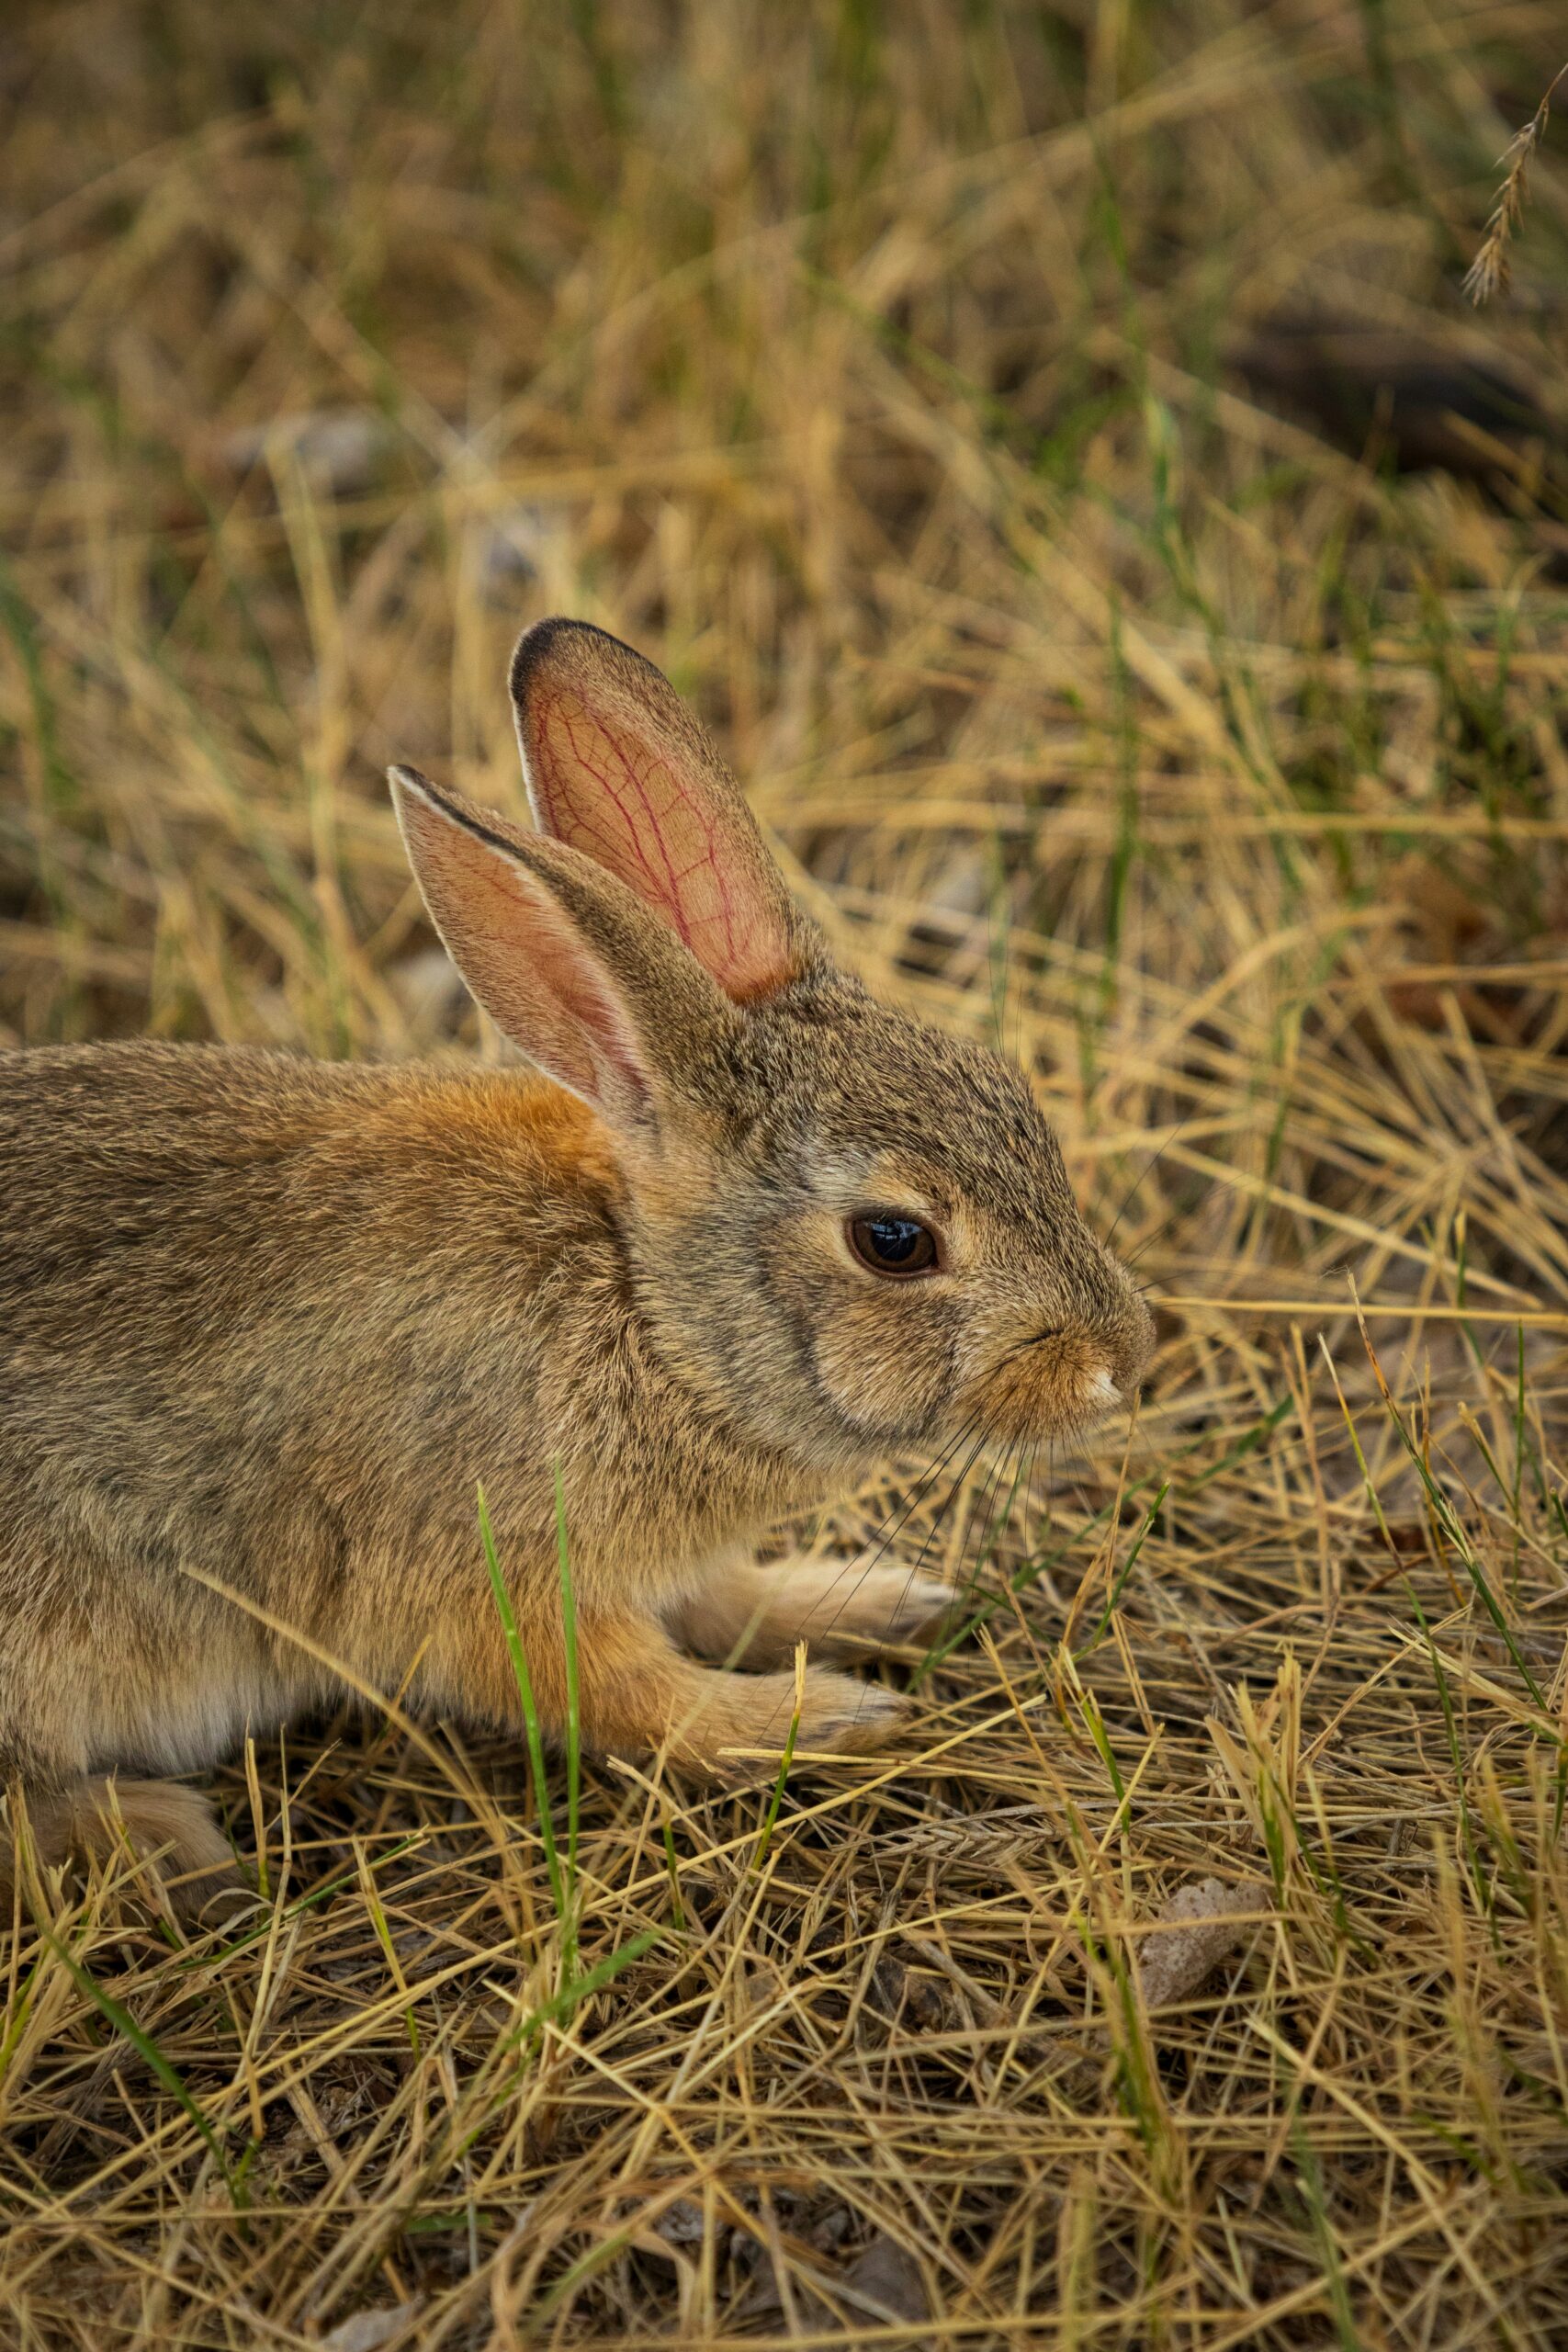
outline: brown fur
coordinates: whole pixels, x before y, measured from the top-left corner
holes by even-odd
[[[555,1466],[563,1481],[579,1614],[582,1736],[599,1752],[672,1751],[696,1760],[783,1738],[795,1699],[791,1647],[903,1638],[942,1599],[882,1573],[833,1600],[821,1568],[796,1562],[768,1592],[739,1546],[900,1444],[934,1445],[983,1425],[1008,1440],[1064,1429],[1136,1383],[1149,1342],[1142,1301],[1076,1215],[1055,1146],[1017,1073],[873,1002],[790,907],[748,813],[659,673],[596,630],[547,623],[519,650],[525,754],[539,711],[572,710],[592,760],[567,774],[558,727],[551,785],[571,839],[525,833],[401,770],[395,789],[415,872],[470,986],[555,1080],[450,1068],[363,1068],[151,1043],[0,1055],[0,1785],[25,1790],[44,1860],[107,1842],[88,1777],[118,1770],[118,1806],[135,1846],[173,1840],[172,1871],[216,1862],[181,1793],[133,1777],[198,1769],[337,1688],[322,1653],[359,1680],[473,1722],[516,1729],[517,1697],[476,1532],[476,1486],[483,1481],[543,1714],[558,1731],[566,1713],[555,1535]],[[944,1232],[943,1271],[914,1283],[868,1275],[845,1246],[845,1218],[884,1205],[918,1210]],[[898,1710],[889,1694],[813,1662],[800,1747],[852,1749],[885,1736]],[[591,855],[595,779],[617,760],[615,859]],[[753,1676],[695,1662],[676,1642],[726,1658],[749,1633]]]

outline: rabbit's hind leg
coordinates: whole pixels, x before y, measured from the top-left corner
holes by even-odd
[[[161,1649],[154,1633],[124,1623],[105,1604],[94,1612],[42,1562],[25,1576],[0,1561],[0,1929],[10,1924],[18,1880],[24,1905],[45,1891],[38,1874],[65,1864],[118,1861],[146,1899],[156,1902],[153,1871],[177,1911],[198,1914],[216,1894],[243,1892],[243,1882],[205,1794],[152,1774],[204,1761],[220,1747],[210,1698],[193,1709],[186,1686],[204,1688],[172,1637]],[[223,1686],[222,1656],[208,1645],[206,1684]]]
[[[196,1917],[218,1895],[231,1898],[249,1893],[208,1799],[196,1790],[167,1781],[85,1777],[61,1787],[30,1787],[12,1780],[0,1826],[0,1930],[9,1924],[17,1878],[28,1875],[19,1848],[25,1843],[39,1870],[126,1856],[152,1864],[176,1910]]]

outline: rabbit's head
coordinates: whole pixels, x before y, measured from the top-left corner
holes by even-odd
[[[1089,1422],[1135,1389],[1150,1348],[1150,1317],[1125,1271],[1080,1220],[1057,1145],[1020,1073],[998,1057],[883,1006],[832,961],[819,930],[794,905],[739,790],[661,673],[621,642],[585,624],[548,620],[525,633],[512,665],[514,709],[536,832],[529,832],[401,767],[390,773],[406,848],[432,917],[479,1004],[546,1073],[587,1101],[607,1129],[625,1180],[618,1210],[631,1273],[660,1352],[737,1429],[756,1442],[838,1470],[907,1443],[1031,1442]]]

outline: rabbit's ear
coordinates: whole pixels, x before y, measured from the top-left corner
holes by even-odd
[[[540,830],[576,848],[628,886],[682,941],[732,999],[742,1003],[770,996],[799,974],[807,959],[807,933],[736,783],[661,672],[625,644],[588,624],[553,618],[527,629],[515,649],[511,673],[513,704],[531,803]]]
[[[432,921],[472,994],[495,1022],[546,1073],[582,1097],[613,1125],[627,1130],[649,1123],[686,1062],[737,1016],[707,977],[625,888],[569,846],[528,833],[405,766],[388,771],[405,847]]]

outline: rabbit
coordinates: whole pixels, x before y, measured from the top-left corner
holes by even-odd
[[[0,1773],[13,1826],[0,1852],[7,1901],[24,1841],[43,1864],[119,1849],[155,1860],[191,1904],[236,1871],[207,1798],[175,1780],[348,1688],[515,1734],[522,1710],[475,1517],[481,1481],[545,1731],[559,1738],[570,1703],[558,1556],[558,1476],[577,1620],[578,1701],[583,1750],[734,1772],[734,1751],[781,1747],[796,1703],[794,1644],[808,1640],[796,1752],[860,1753],[896,1731],[905,1702],[843,1667],[939,1618],[951,1594],[936,1577],[797,1557],[761,1568],[753,1547],[770,1524],[840,1492],[894,1452],[1033,1441],[1095,1420],[1137,1388],[1152,1340],[1143,1296],[1077,1214],[1059,1148],[1018,1070],[879,1001],[833,960],[820,930],[794,902],[739,788],[660,672],[587,623],[555,618],[525,631],[510,669],[533,831],[402,766],[389,775],[406,853],[434,924],[473,997],[534,1067],[332,1065],[270,1051],[131,1042],[0,1053]]]

